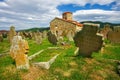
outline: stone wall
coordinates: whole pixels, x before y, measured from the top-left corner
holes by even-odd
[[[51,32],[57,36],[67,36],[68,32],[71,31],[73,31],[71,32],[75,34],[76,30],[76,25],[65,21],[60,19],[55,18],[55,19],[51,21],[50,26],[50,28]]]

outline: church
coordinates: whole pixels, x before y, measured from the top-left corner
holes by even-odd
[[[82,30],[83,24],[81,24],[78,22],[73,20],[73,16],[72,18],[73,14],[70,12],[66,12],[62,14],[62,18],[55,17],[50,23],[50,28],[51,32],[57,36],[58,37],[63,36],[67,36],[68,34],[72,36],[73,38],[75,34],[75,33],[81,30]]]

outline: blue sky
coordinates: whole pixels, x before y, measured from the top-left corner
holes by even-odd
[[[120,23],[120,0],[0,0],[0,30],[3,29],[4,29],[8,30],[11,25],[15,26],[17,30],[20,29],[25,29],[35,27],[49,27],[49,22],[56,17],[61,17],[59,18],[63,17],[61,16],[63,12],[69,11],[73,13],[73,19],[79,22],[84,21],[89,21],[87,20],[96,21],[110,22],[115,23]]]

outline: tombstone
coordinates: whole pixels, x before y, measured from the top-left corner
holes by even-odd
[[[107,36],[108,40],[110,40],[111,43],[120,43],[120,32],[116,31],[110,31]]]
[[[106,39],[107,39],[108,32],[112,31],[112,28],[111,30],[110,25],[107,24],[103,26],[105,27],[99,32],[102,34],[103,34],[103,38]]]
[[[28,38],[28,33],[24,31],[23,34],[25,38]]]
[[[18,35],[22,37],[24,39],[25,39],[25,35],[24,37],[23,32],[18,32]]]
[[[38,33],[35,33],[35,40],[37,44],[41,44],[42,42],[42,34],[40,32],[36,32]]]
[[[47,33],[49,42],[53,44],[53,45],[57,45],[58,40],[57,39],[55,35],[53,34],[52,33],[51,31]]]
[[[97,26],[88,25],[84,25],[82,31],[81,31],[77,33],[76,34],[74,38],[74,42],[77,48],[78,46],[79,48],[79,55],[86,57],[91,57],[92,52],[96,52],[101,49],[103,41],[102,42],[102,37],[97,35],[96,35],[98,28]]]
[[[9,42],[12,43],[12,40],[13,38],[16,34],[15,27],[13,26],[10,27],[9,36]]]
[[[23,37],[20,36],[14,36],[12,42],[12,44],[10,48],[10,55],[15,61],[17,69],[29,69],[29,61],[27,55],[29,48],[27,41],[21,38]]]
[[[69,32],[68,30],[67,37],[69,41],[73,41],[74,34],[72,30],[70,30]]]
[[[0,42],[3,42],[3,37],[1,33],[0,34]]]
[[[32,39],[32,32],[28,32],[28,38],[31,39]]]
[[[43,31],[42,36],[43,38],[47,38],[47,31]]]

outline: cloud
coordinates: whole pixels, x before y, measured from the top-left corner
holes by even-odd
[[[97,9],[92,9],[94,10],[81,10],[77,11],[73,14],[75,19],[75,20],[79,21],[83,21],[94,20],[106,22],[110,22],[117,23],[120,21],[120,14],[119,16],[120,12],[120,11],[109,11]]]
[[[116,5],[112,6],[112,9],[115,10],[119,10],[120,12],[120,0],[117,0],[116,3]]]
[[[13,25],[17,28],[16,29],[28,28],[35,27],[41,27],[46,26],[44,27],[49,27],[49,22],[55,17],[60,17],[62,12],[60,12],[57,8],[57,6],[64,4],[74,4],[78,6],[85,6],[87,3],[94,4],[106,5],[112,3],[110,2],[119,1],[117,0],[81,0],[83,1],[77,0],[5,0],[4,2],[0,2],[0,30],[3,26],[7,28],[9,28],[7,27]],[[112,22],[112,20],[116,21],[119,20],[118,15],[119,11],[116,11],[116,15],[114,11],[112,12],[113,11],[96,10],[80,10],[73,13],[76,20],[80,21],[83,20],[90,20],[94,19],[95,20],[103,20],[104,18],[108,19],[112,19],[111,20],[107,20]],[[113,8],[115,9],[115,8],[120,5],[116,4]],[[112,14],[112,16],[109,15]],[[108,14],[109,13],[111,14]]]

